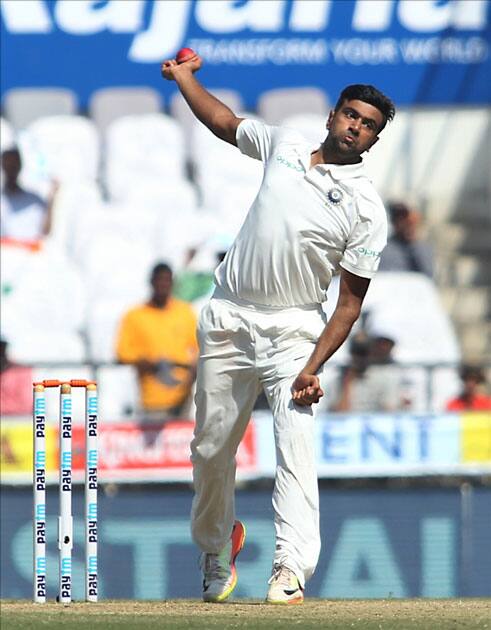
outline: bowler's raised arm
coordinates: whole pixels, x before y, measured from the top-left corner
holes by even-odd
[[[236,146],[236,130],[242,119],[237,117],[227,106],[207,91],[197,80],[193,74],[201,68],[202,62],[200,56],[196,55],[189,60],[178,64],[177,60],[168,60],[162,63],[161,68],[162,76],[168,80],[175,80],[184,98],[197,118],[218,137]]]

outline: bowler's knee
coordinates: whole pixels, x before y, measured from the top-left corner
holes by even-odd
[[[195,470],[198,469],[209,472],[217,472],[224,471],[230,464],[231,460],[234,458],[229,456],[228,449],[221,445],[216,444],[194,443],[191,444],[191,461]]]

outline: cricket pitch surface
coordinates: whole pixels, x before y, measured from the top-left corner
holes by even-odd
[[[354,628],[361,630],[430,630],[491,629],[491,599],[465,599],[437,600],[423,599],[401,600],[333,600],[307,599],[302,606],[277,606],[267,605],[258,600],[234,600],[224,604],[208,604],[195,600],[143,601],[102,601],[96,604],[76,603],[66,606],[54,603],[40,604],[24,601],[3,600],[0,605],[2,630],[59,629],[114,628],[128,630],[172,628],[176,629],[241,628],[273,630],[277,628],[319,629],[342,630]]]

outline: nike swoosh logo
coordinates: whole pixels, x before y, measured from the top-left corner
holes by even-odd
[[[293,590],[284,590],[284,593],[289,596],[294,594],[298,592],[299,589],[295,589]]]

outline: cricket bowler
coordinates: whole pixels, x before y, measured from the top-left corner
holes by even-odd
[[[184,61],[166,60],[160,68],[165,79],[174,80],[195,116],[219,138],[237,147],[244,154],[264,164],[262,185],[234,242],[215,274],[216,289],[208,305],[202,311],[198,327],[200,354],[197,374],[196,427],[191,447],[195,493],[191,518],[192,536],[202,553],[203,599],[208,602],[223,602],[230,596],[237,582],[235,561],[245,541],[245,528],[234,513],[235,455],[259,392],[264,389],[273,415],[276,450],[276,468],[273,501],[276,540],[273,565],[266,601],[275,604],[294,604],[303,602],[305,584],[314,572],[320,552],[319,503],[314,444],[315,405],[323,395],[319,377],[325,363],[344,342],[358,316],[387,239],[387,222],[385,208],[363,168],[362,154],[374,146],[387,122],[393,119],[395,111],[392,101],[371,85],[350,85],[343,90],[327,121],[327,136],[321,145],[313,147],[296,131],[240,118],[202,87],[194,75],[202,65],[201,57],[191,54]],[[340,294],[333,315],[327,323],[321,306],[334,273],[340,273]]]

